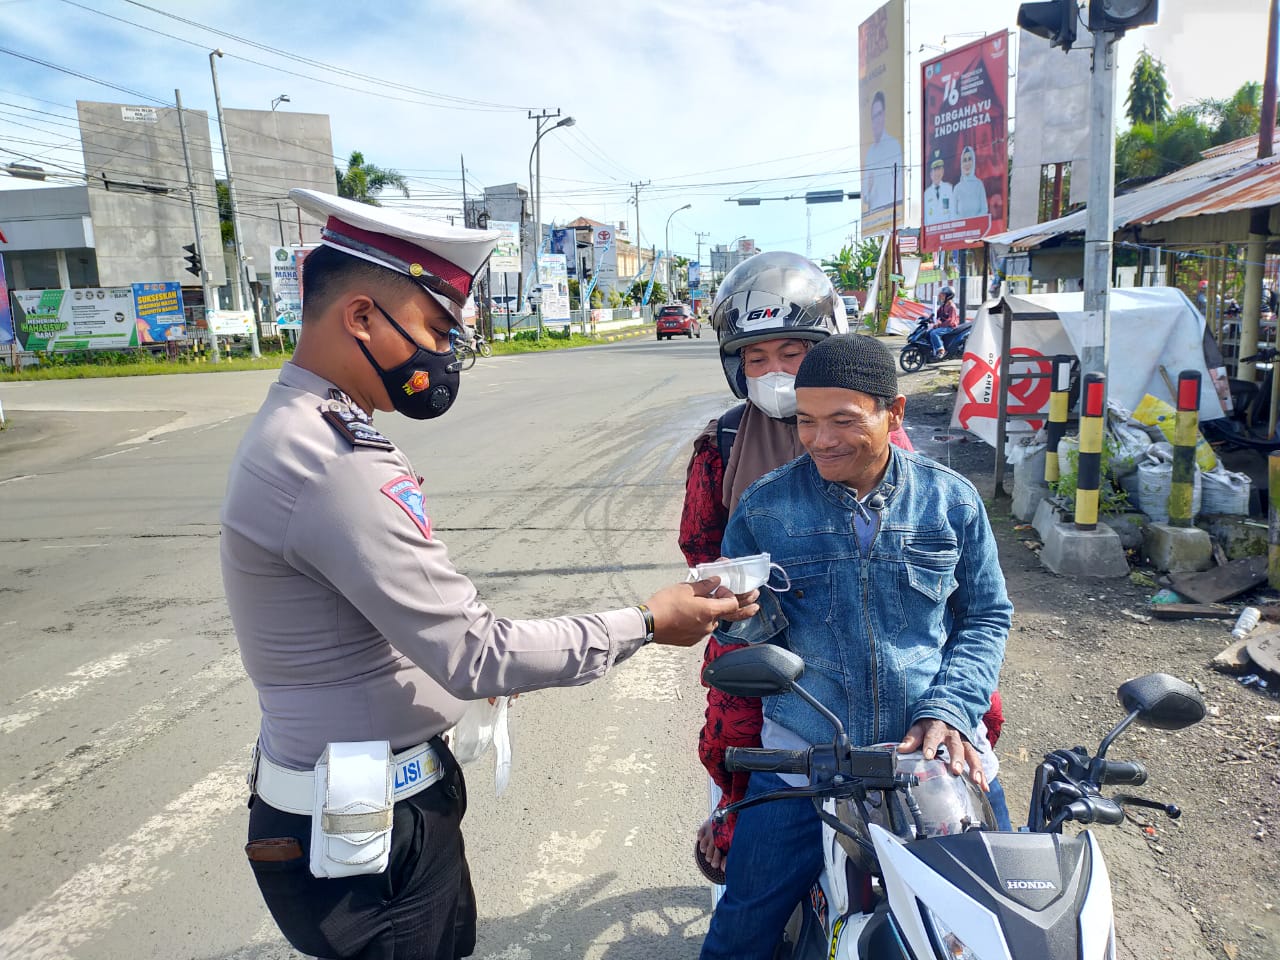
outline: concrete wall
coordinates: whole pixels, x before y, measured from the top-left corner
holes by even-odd
[[[335,169],[329,115],[283,111],[223,109],[227,140],[230,151],[244,249],[263,284],[269,283],[270,246],[318,243],[321,224],[302,212],[287,197],[289,188],[300,187],[330,194],[336,193]]]
[[[1077,49],[1092,44],[1091,34],[1081,26],[1074,48],[1069,54],[1050,46],[1048,40],[1020,30],[1016,100],[1017,118],[1013,141],[1009,229],[1016,229],[1037,223],[1042,164],[1071,162],[1071,197],[1063,197],[1063,204],[1086,202],[1088,189],[1088,114],[1091,56],[1090,49]]]
[[[188,194],[177,109],[79,101],[77,105],[100,284],[104,286],[120,286],[138,282],[177,281],[189,286],[199,283],[185,268],[183,245],[193,243],[195,234]],[[223,264],[216,252],[221,248],[207,113],[187,109],[186,122],[208,271],[215,286],[225,282]]]

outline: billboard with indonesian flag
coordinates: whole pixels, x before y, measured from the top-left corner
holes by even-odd
[[[967,249],[987,235],[1005,230],[1008,193],[1008,102],[1009,36],[1002,31],[926,62],[922,67],[923,185],[921,192],[921,250],[928,251]]]

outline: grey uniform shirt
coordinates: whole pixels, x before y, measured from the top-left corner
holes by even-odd
[[[478,599],[472,582],[453,568],[445,547],[435,536],[412,466],[402,451],[376,446],[382,439],[359,409],[326,380],[287,362],[244,438],[233,461],[222,516],[221,559],[224,586],[243,662],[258,692],[262,716],[260,747],[271,760],[295,769],[311,769],[328,742],[388,740],[397,752],[445,731],[460,718],[465,700],[547,687],[583,684],[599,677],[642,645],[645,632],[642,615],[634,607],[592,615],[521,621],[498,618]],[[346,432],[322,415],[327,408],[346,422]]]

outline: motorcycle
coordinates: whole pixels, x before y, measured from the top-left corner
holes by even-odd
[[[1229,416],[1201,422],[1200,427],[1206,439],[1240,449],[1251,449],[1266,453],[1280,450],[1280,437],[1267,436],[1275,363],[1280,351],[1275,347],[1261,346],[1255,354],[1241,358],[1242,362],[1253,362],[1265,366],[1261,383],[1235,378],[1228,379],[1233,411]]]
[[[940,358],[936,356],[928,333],[934,322],[934,316],[930,314],[920,319],[900,352],[899,363],[904,372],[911,373],[920,370],[927,364],[962,358],[972,326],[972,322],[964,322],[953,328],[946,328],[940,331],[945,355]]]
[[[753,796],[725,808],[719,816],[776,799],[811,797],[823,823],[824,871],[798,908],[774,957],[785,960],[1116,960],[1110,879],[1093,832],[1062,837],[1065,823],[1120,825],[1126,804],[1162,811],[1172,819],[1181,816],[1177,806],[1126,794],[1102,796],[1103,785],[1143,785],[1148,775],[1139,762],[1107,759],[1108,748],[1135,719],[1155,729],[1178,730],[1202,720],[1206,706],[1195,688],[1167,674],[1151,674],[1124,683],[1117,696],[1128,714],[1105,736],[1092,756],[1081,746],[1049,752],[1036,770],[1027,827],[1019,832],[992,832],[988,806],[967,779],[944,773],[926,781],[906,770],[893,745],[867,748],[852,747],[838,718],[797,683],[805,668],[802,658],[776,645],[764,644],[728,652],[704,668],[703,680],[728,694],[756,697],[795,693],[822,714],[836,731],[831,743],[800,750],[726,748],[727,769],[808,775],[808,787],[791,787]],[[978,818],[952,819],[950,833],[936,815],[938,788],[971,790],[981,799]]]

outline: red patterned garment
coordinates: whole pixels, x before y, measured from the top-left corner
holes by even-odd
[[[724,503],[724,465],[717,447],[715,429],[709,428],[695,440],[693,455],[687,473],[686,494],[679,530],[679,544],[689,566],[717,560],[729,513]],[[724,766],[725,747],[759,747],[762,724],[762,710],[760,699],[732,696],[708,687],[704,726],[699,733],[698,749],[699,759],[722,792],[721,807],[744,798],[750,773],[729,773]],[[714,825],[715,845],[727,855],[737,815],[730,815],[724,822]],[[998,693],[993,698],[993,712],[986,717],[990,741],[994,745],[1003,722]],[[720,644],[713,636],[708,642],[704,655],[704,667],[733,646]],[[906,431],[899,429],[891,433],[890,442],[905,450],[914,450]]]

